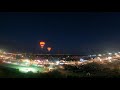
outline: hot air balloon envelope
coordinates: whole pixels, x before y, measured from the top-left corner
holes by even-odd
[[[47,51],[51,51],[52,48],[50,47],[46,48],[49,50]]]
[[[45,42],[41,41],[40,44],[41,48],[43,48],[45,44]]]

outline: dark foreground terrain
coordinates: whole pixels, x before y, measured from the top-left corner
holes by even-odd
[[[118,61],[110,63],[105,64],[91,63],[85,65],[81,65],[80,67],[80,65],[76,66],[64,65],[64,69],[59,69],[46,73],[31,73],[33,72],[23,73],[19,72],[19,70],[17,69],[9,68],[0,66],[0,78],[120,78],[120,62],[116,62]]]

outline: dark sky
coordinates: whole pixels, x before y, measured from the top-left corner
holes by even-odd
[[[37,52],[40,50],[39,43],[42,40],[46,42],[46,46],[45,47],[49,46],[53,48],[52,53],[58,53],[58,51],[62,53],[73,53],[82,54],[88,52],[89,50],[93,52],[100,51],[100,50],[104,51],[119,50],[120,46],[120,13],[110,12],[99,12],[94,13],[90,12],[43,12],[28,12],[24,13],[18,12],[8,12],[10,13],[5,12],[1,12],[0,15],[0,48],[16,50],[21,51]]]

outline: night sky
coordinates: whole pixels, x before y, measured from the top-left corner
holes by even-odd
[[[18,12],[8,12],[10,13],[5,12],[1,12],[0,15],[0,48],[7,49],[5,50],[16,51],[14,50],[25,52],[32,52],[36,53],[40,52],[39,41],[44,41],[46,42],[45,49],[48,45],[54,49],[50,52],[52,53],[60,53],[77,54],[81,54],[101,52],[118,51],[120,50],[120,13],[110,12],[99,12],[94,13],[90,12],[43,12],[28,12],[24,13]]]

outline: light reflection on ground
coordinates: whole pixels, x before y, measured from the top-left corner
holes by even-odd
[[[42,67],[38,67],[26,66],[21,66],[13,64],[4,64],[6,63],[0,65],[5,67],[12,68],[20,70],[19,71],[23,73],[32,72],[34,73],[41,72],[41,73],[45,71],[46,70]]]

